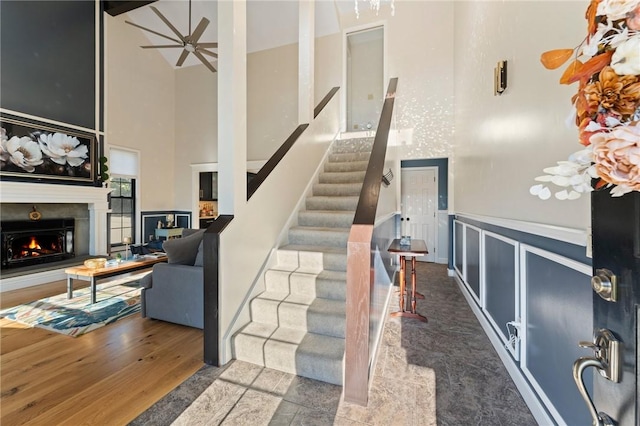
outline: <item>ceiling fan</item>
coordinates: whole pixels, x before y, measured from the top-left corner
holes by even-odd
[[[124,21],[131,25],[159,36],[177,43],[178,44],[140,46],[145,49],[154,48],[182,48],[183,50],[175,66],[181,67],[184,62],[191,52],[206,66],[213,72],[216,72],[216,68],[202,55],[204,54],[215,58],[219,55],[206,49],[209,48],[218,48],[218,42],[198,42],[210,22],[207,18],[202,18],[192,33],[191,28],[191,0],[189,0],[189,31],[187,35],[183,36],[159,10],[153,6],[149,6],[153,11],[171,30],[176,35],[178,39],[163,34],[128,21]]]

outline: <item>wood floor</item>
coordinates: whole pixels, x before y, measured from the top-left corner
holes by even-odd
[[[203,366],[203,339],[201,330],[144,318],[136,314],[76,338],[36,328],[27,328],[9,320],[0,319],[0,425],[125,425]],[[58,282],[0,294],[0,304],[2,308],[66,292],[66,281]]]

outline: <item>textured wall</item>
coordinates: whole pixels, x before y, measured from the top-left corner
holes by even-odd
[[[548,71],[539,63],[540,54],[546,50],[572,47],[581,41],[585,33],[584,12],[588,2],[567,1],[467,2],[460,1],[455,3],[455,126],[454,193],[455,211],[585,229],[589,222],[589,197],[577,201],[561,202],[554,199],[543,201],[529,194],[529,188],[545,167],[551,166],[579,149],[576,130],[564,126],[571,109],[570,99],[577,88],[558,85],[562,70]],[[508,88],[502,96],[493,96],[493,70],[499,60],[508,60]]]
[[[174,71],[158,52],[151,49],[142,49],[138,46],[149,43],[139,30],[124,23],[125,15],[114,17],[105,15],[106,47],[105,67],[106,89],[106,128],[107,144],[137,150],[140,154],[140,168],[139,193],[141,210],[162,210],[173,209],[175,167],[174,150],[174,122],[175,94]]]

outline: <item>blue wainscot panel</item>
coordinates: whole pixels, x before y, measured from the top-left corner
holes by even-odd
[[[590,284],[591,267],[539,249],[522,245],[521,250],[523,285],[522,305],[523,321],[526,325],[523,334],[524,344],[521,368],[539,394],[544,399],[556,419],[560,416],[567,425],[587,425],[592,423],[589,414],[574,382],[572,374],[573,363],[578,357],[592,355],[590,351],[580,348],[578,342],[584,340],[589,340],[593,333],[592,326],[592,292]],[[592,376],[584,373],[584,380],[592,396]]]
[[[517,242],[503,238],[495,234],[484,233],[484,308],[495,328],[505,343],[509,340],[509,334],[516,332],[512,325],[508,328],[507,323],[518,320],[516,310],[519,303],[517,288],[518,284],[517,273],[518,261]],[[510,345],[512,351],[516,349],[514,345]]]
[[[464,245],[463,241],[464,237],[464,225],[460,222],[456,221],[454,227],[455,248],[454,249],[454,264],[456,269],[461,276],[464,277],[463,260],[464,262],[463,255]]]
[[[465,234],[466,240],[465,252],[466,258],[466,282],[472,292],[475,296],[476,301],[478,301],[480,297],[480,230],[466,225],[466,230]]]

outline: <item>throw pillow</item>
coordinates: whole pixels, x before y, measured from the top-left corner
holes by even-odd
[[[205,231],[204,229],[186,237],[167,240],[163,244],[163,249],[167,254],[168,260],[167,258],[168,263],[188,265],[193,265],[195,261],[198,252],[198,248],[203,237]]]

